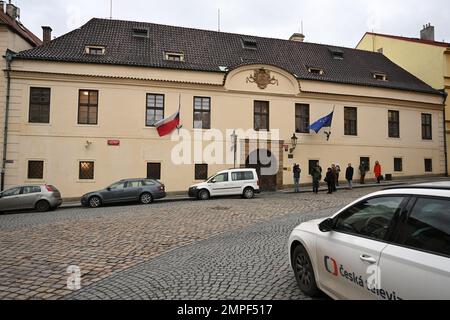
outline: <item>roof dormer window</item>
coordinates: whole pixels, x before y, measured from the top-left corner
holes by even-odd
[[[253,39],[247,38],[242,38],[242,45],[244,49],[251,50],[257,50],[257,41]]]
[[[387,81],[387,75],[383,73],[376,72],[374,73],[373,74],[374,79],[381,81]]]
[[[133,31],[133,36],[136,37],[144,38],[148,38],[149,34],[149,33],[148,29],[138,28],[134,28]]]
[[[344,53],[341,49],[337,48],[329,48],[330,51],[333,58],[334,59],[339,60],[343,60],[344,58]]]
[[[93,55],[104,55],[106,51],[106,48],[103,46],[86,46],[85,51],[86,54]]]
[[[324,74],[324,70],[320,68],[314,67],[307,67],[309,73],[318,75],[322,75]]]
[[[183,53],[175,52],[165,52],[164,57],[165,60],[170,61],[180,62],[184,62],[184,55]]]

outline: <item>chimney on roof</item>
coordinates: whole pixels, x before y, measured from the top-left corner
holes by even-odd
[[[52,32],[52,28],[48,26],[42,26],[43,32],[43,43],[46,44],[50,42],[51,42]]]
[[[304,42],[305,39],[305,35],[301,33],[294,33],[289,39],[290,41],[303,42]]]
[[[423,28],[420,33],[420,36],[421,40],[435,41],[435,30],[434,26],[431,25],[431,23],[427,23],[429,24],[423,26]]]
[[[20,19],[20,9],[11,3],[11,1],[9,1],[9,2],[6,6],[6,14],[14,20],[19,19]]]
[[[0,9],[3,14],[5,11],[5,5],[4,7],[5,1],[0,1]]]

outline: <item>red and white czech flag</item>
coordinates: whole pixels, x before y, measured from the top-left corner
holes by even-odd
[[[160,137],[163,137],[170,134],[176,129],[179,127],[180,123],[180,111],[178,111],[178,112],[171,116],[156,123],[155,126],[157,129],[158,133]]]

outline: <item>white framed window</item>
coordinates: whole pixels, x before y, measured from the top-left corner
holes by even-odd
[[[184,54],[179,52],[165,52],[164,55],[164,59],[168,61],[184,62]]]
[[[106,47],[102,46],[86,46],[85,51],[86,54],[93,55],[104,55],[106,52]]]

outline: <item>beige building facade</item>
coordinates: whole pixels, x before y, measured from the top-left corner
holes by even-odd
[[[0,81],[0,122],[3,128],[0,132],[0,138],[2,142],[5,142],[5,134],[8,130],[6,127],[9,123],[5,121],[8,98],[8,71],[9,65],[8,61],[10,56],[13,52],[18,52],[36,47],[42,44],[41,40],[28,30],[19,20],[19,12],[16,6],[9,3],[5,5],[5,1],[0,1],[0,51],[4,57],[1,59],[0,64],[1,70],[4,70],[5,74]],[[6,160],[4,156],[4,144],[5,143],[0,143],[0,155],[2,155],[3,162],[2,169],[2,182],[4,182],[3,174],[5,173],[5,165]]]
[[[356,47],[358,49],[376,52],[380,52],[394,62],[406,70],[436,89],[446,93],[448,97],[450,93],[450,43],[435,41],[435,28],[428,23],[421,32],[420,38],[411,38],[392,35],[373,33],[366,33]],[[450,143],[450,99],[447,98],[445,105],[446,113],[446,139]],[[450,158],[447,166],[450,167]]]
[[[164,182],[168,192],[185,192],[189,186],[218,171],[234,167],[234,143],[230,135],[234,130],[237,134],[237,166],[265,167],[262,163],[249,164],[250,155],[258,150],[268,150],[273,165],[277,170],[267,178],[261,177],[265,189],[282,188],[292,184],[292,165],[297,162],[302,168],[301,183],[311,183],[309,169],[313,162],[319,161],[324,170],[334,163],[342,167],[341,180],[345,180],[345,169],[350,162],[357,169],[362,160],[370,161],[369,179],[374,179],[373,168],[375,161],[380,161],[384,173],[397,178],[413,176],[441,175],[445,174],[443,96],[432,90],[402,89],[388,88],[384,84],[364,85],[307,79],[272,63],[244,63],[231,67],[221,66],[215,71],[172,68],[121,65],[116,63],[99,63],[28,58],[26,53],[17,56],[12,62],[11,81],[11,101],[6,176],[6,187],[22,184],[45,183],[55,185],[62,193],[64,198],[76,198],[89,191],[103,188],[120,179],[129,178],[157,177]],[[149,101],[156,101],[163,110],[161,118],[170,116],[180,110],[182,128],[165,137],[159,137],[156,127],[149,125]],[[311,124],[335,110],[329,141],[321,130],[318,135],[312,131],[304,132],[304,122]],[[37,94],[48,96],[43,103],[49,106],[48,121],[34,121]],[[200,129],[197,107],[203,102],[207,103],[207,125]],[[94,43],[108,52],[108,44]],[[291,139],[294,134],[299,139],[295,147]],[[424,114],[428,120],[424,136]],[[189,59],[189,53],[185,51],[185,60]],[[392,114],[396,123],[392,127]],[[159,113],[152,109],[152,116]],[[95,120],[85,122],[92,116]],[[94,44],[86,41],[85,46]]]

